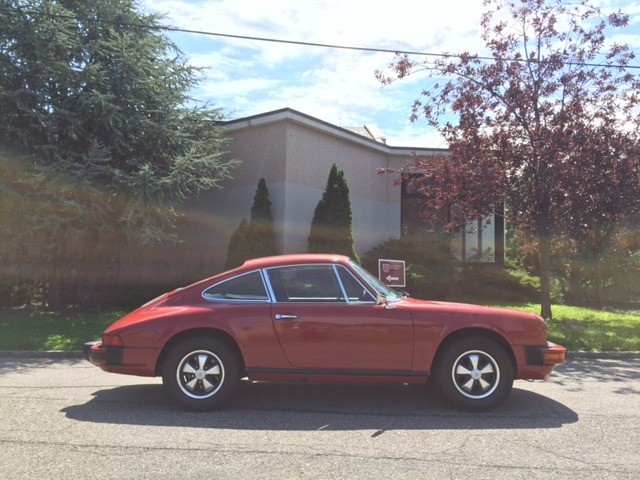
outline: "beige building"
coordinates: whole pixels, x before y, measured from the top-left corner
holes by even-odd
[[[391,237],[400,237],[417,220],[417,198],[395,183],[398,175],[377,173],[382,169],[399,167],[415,154],[423,158],[444,152],[440,149],[389,146],[376,127],[368,125],[358,128],[342,128],[291,109],[283,109],[227,122],[225,126],[230,137],[229,156],[242,162],[232,173],[234,178],[223,183],[223,189],[203,194],[194,207],[198,212],[205,242],[213,245],[214,265],[224,265],[229,238],[244,217],[248,219],[258,179],[265,178],[272,204],[272,211],[276,228],[276,242],[281,253],[307,252],[307,241],[314,210],[323,193],[331,166],[335,163],[344,173],[349,186],[353,220],[353,231],[357,251],[361,254]],[[459,241],[460,257],[469,259],[473,253],[495,247],[495,227],[483,231],[461,235]],[[485,249],[476,244],[484,239]]]

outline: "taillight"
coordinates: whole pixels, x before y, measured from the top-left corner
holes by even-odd
[[[103,332],[102,337],[102,341],[103,345],[108,346],[117,346],[121,347],[124,346],[122,340],[120,336],[115,334],[104,334]]]

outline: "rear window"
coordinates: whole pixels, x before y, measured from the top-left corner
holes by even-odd
[[[229,279],[210,287],[204,291],[202,295],[206,300],[219,301],[238,301],[261,302],[268,302],[269,300],[263,280],[259,271],[253,272]]]

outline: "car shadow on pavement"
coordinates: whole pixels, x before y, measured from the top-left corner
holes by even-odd
[[[491,412],[480,414],[456,411],[448,407],[425,386],[395,386],[259,383],[243,381],[233,402],[225,409],[212,412],[185,412],[174,406],[166,396],[161,384],[126,386],[96,391],[93,399],[84,404],[66,407],[62,411],[69,418],[80,421],[100,423],[244,430],[282,430],[291,431],[338,430],[361,430],[372,429],[378,432],[390,430],[425,430],[558,428],[578,421],[577,413],[554,400],[530,391],[515,388],[505,403]]]

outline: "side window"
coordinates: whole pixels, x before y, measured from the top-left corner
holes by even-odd
[[[208,300],[249,301],[260,301],[262,302],[269,301],[262,278],[259,272],[255,271],[247,274],[232,278],[210,287],[203,292],[203,297]]]
[[[345,302],[338,280],[331,265],[304,265],[300,266],[276,268],[267,271],[277,302]]]
[[[337,268],[339,276],[348,297],[349,302],[375,302],[375,299],[363,285],[348,271],[343,266],[338,266]]]

